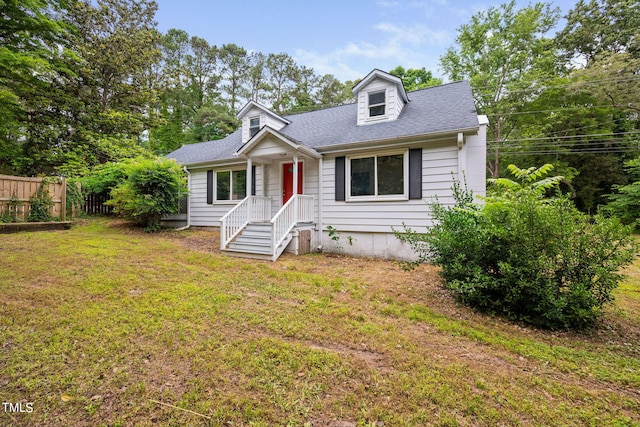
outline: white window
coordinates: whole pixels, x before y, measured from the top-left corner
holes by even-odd
[[[243,200],[246,196],[246,170],[236,170],[232,171],[216,171],[216,200],[220,201]]]
[[[254,117],[249,119],[249,127],[250,137],[253,137],[260,129],[260,118],[258,117]]]
[[[386,90],[371,92],[368,93],[368,99],[369,117],[376,117],[385,116],[386,112]]]
[[[408,162],[406,152],[400,153],[383,154],[364,157],[355,157],[349,158],[348,165],[348,181],[349,198],[353,200],[370,198],[391,199],[407,199]]]

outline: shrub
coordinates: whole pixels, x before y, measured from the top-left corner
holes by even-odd
[[[43,178],[37,189],[35,196],[34,196],[29,199],[29,213],[27,219],[28,222],[46,222],[53,221],[54,219],[51,214],[51,209],[54,205],[53,200],[49,192],[49,188],[50,178]]]
[[[160,221],[163,216],[168,214],[177,213],[180,198],[187,193],[184,176],[180,167],[172,160],[164,158],[157,158],[153,159],[141,159],[128,163],[125,170],[128,179],[111,190],[111,199],[106,203],[115,207],[113,212],[144,227],[148,231],[154,231],[160,228]]]
[[[417,252],[420,261],[429,260],[442,267],[441,273],[447,285],[461,301],[483,312],[506,316],[511,319],[550,329],[583,328],[592,324],[602,312],[604,304],[613,300],[613,291],[620,280],[619,268],[630,263],[637,252],[636,242],[630,235],[630,230],[614,218],[590,217],[578,211],[568,198],[558,193],[548,198],[547,193],[556,188],[562,177],[540,179],[552,169],[551,165],[524,170],[510,164],[509,169],[519,182],[506,179],[491,180],[499,191],[485,198],[482,205],[473,203],[473,195],[456,183],[454,187],[455,207],[446,207],[437,202],[432,205],[434,223],[428,234],[419,234],[405,227],[404,233],[396,233],[397,237],[406,242]]]
[[[96,166],[88,176],[84,177],[81,181],[82,191],[86,193],[99,194],[108,194],[114,188],[122,184],[127,180],[128,174],[128,170],[132,164],[142,160],[141,158],[138,159],[127,159],[117,163],[111,162],[106,163]]]

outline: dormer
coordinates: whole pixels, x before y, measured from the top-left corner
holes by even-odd
[[[401,79],[376,68],[352,89],[358,103],[357,125],[366,125],[396,120],[408,100],[407,94],[403,86]]]
[[[273,112],[266,107],[254,101],[249,101],[238,113],[236,117],[241,120],[242,138],[243,143],[247,142],[265,126],[267,126],[278,131],[288,124],[290,124],[290,121]]]

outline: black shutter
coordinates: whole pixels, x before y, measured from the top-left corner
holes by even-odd
[[[256,165],[252,165],[251,170],[251,195],[254,196],[256,195]]]
[[[422,199],[422,149],[409,149],[409,199]]]
[[[207,194],[207,204],[213,204],[213,170],[208,170],[207,173],[207,190],[206,188]]]
[[[335,201],[345,201],[345,156],[335,157]]]

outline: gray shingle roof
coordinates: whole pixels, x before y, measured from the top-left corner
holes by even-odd
[[[285,117],[292,122],[278,131],[284,135],[301,142],[308,147],[316,149],[328,148],[333,145],[337,145],[419,135],[425,135],[477,128],[479,124],[469,82],[462,81],[419,90],[408,94],[410,102],[405,106],[397,120],[361,126],[357,126],[357,103],[287,116]],[[224,160],[237,159],[233,154],[242,146],[241,131],[239,130],[221,140],[185,145],[166,156],[186,165]]]

